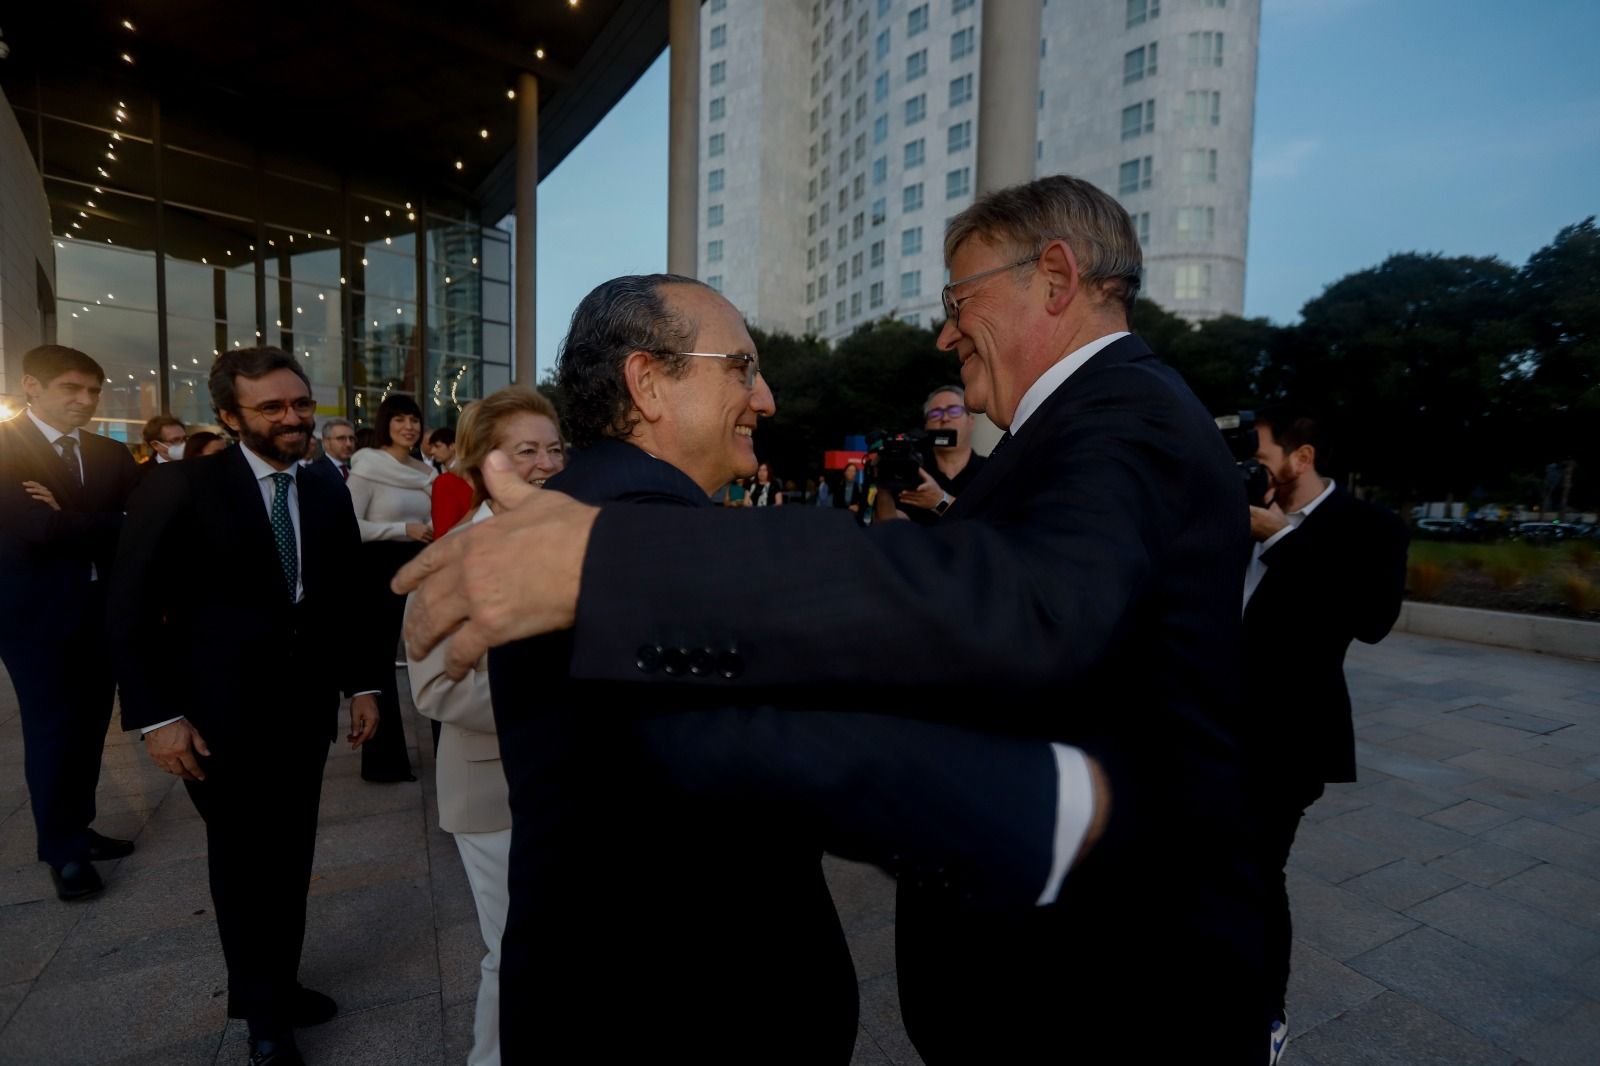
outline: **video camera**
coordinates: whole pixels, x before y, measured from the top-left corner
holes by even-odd
[[[1253,506],[1261,506],[1270,486],[1268,472],[1255,458],[1259,444],[1254,411],[1241,410],[1231,414],[1216,416],[1214,420],[1230,450],[1238,470],[1248,503]]]
[[[920,469],[930,469],[934,464],[934,448],[955,446],[957,442],[956,430],[951,429],[915,430],[891,435],[881,430],[871,430],[867,435],[869,453],[878,453],[875,484],[883,491],[894,493],[917,488],[921,483]]]

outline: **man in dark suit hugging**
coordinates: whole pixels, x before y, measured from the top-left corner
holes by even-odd
[[[702,508],[591,507],[548,490],[425,553],[397,578],[399,588],[415,587],[408,640],[422,650],[449,634],[448,663],[463,672],[489,644],[570,628],[569,672],[648,707],[687,696],[792,706],[788,720],[805,721],[809,705],[934,714],[995,733],[1053,743],[1067,794],[1070,763],[1099,767],[1110,786],[1078,797],[1075,818],[1107,818],[1103,836],[1071,865],[1054,906],[991,910],[972,906],[934,877],[900,877],[897,971],[907,1030],[928,1064],[1137,1059],[1154,1026],[1179,1034],[1191,1055],[1221,1062],[1262,1062],[1260,882],[1241,782],[1238,587],[1250,543],[1231,458],[1208,412],[1128,327],[1141,272],[1141,249],[1129,216],[1112,198],[1081,180],[1059,175],[984,195],[948,223],[944,250],[950,274],[939,345],[959,357],[967,404],[1009,431],[1000,448],[932,529],[892,520],[863,531],[813,508],[758,512],[724,522]],[[933,776],[899,786],[906,793],[960,789],[959,778]],[[738,651],[736,669],[719,668],[727,650]]]

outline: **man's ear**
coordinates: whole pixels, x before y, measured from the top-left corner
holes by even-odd
[[[1315,447],[1310,444],[1303,444],[1293,452],[1297,468],[1297,474],[1306,470],[1315,469]]]
[[[637,349],[629,355],[624,364],[624,376],[632,402],[644,422],[657,423],[665,414],[666,406],[665,399],[661,394],[664,378],[657,360],[649,353]]]
[[[44,391],[44,384],[34,375],[24,374],[22,380],[24,394],[31,402]]]
[[[239,418],[234,412],[222,410],[217,412],[219,419],[228,430],[238,439],[241,435],[241,424]]]
[[[1046,309],[1052,314],[1061,314],[1072,302],[1079,292],[1080,282],[1078,263],[1071,247],[1065,240],[1057,239],[1047,244],[1040,256],[1039,269],[1044,273],[1048,288]]]

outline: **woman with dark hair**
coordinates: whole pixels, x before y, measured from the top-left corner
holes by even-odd
[[[434,538],[430,518],[434,469],[411,455],[422,435],[421,411],[412,397],[392,393],[380,404],[374,426],[373,447],[356,452],[351,461],[348,485],[363,544],[363,580],[367,606],[378,611],[370,638],[381,643],[386,655],[397,647],[403,621],[405,600],[391,591],[388,584],[396,572]],[[396,679],[391,670],[378,697],[380,718],[377,733],[362,749],[362,778],[375,782],[415,781],[407,754]]]
[[[453,834],[471,887],[487,952],[482,961],[469,1066],[499,1062],[499,972],[500,946],[509,904],[508,874],[512,819],[490,693],[486,653],[463,679],[453,682],[445,672],[443,644],[421,660],[407,659],[417,711],[443,726],[436,759],[437,796],[440,828]],[[564,468],[566,457],[555,408],[545,396],[524,386],[510,386],[468,406],[457,425],[455,470],[469,487],[471,512],[462,527],[489,519],[498,506],[489,497],[482,478],[482,465],[493,448],[505,453],[521,480],[539,486]]]
[[[747,498],[747,506],[759,507],[782,506],[784,499],[784,495],[779,486],[772,478],[769,465],[763,461],[758,466],[754,481],[751,486]]]
[[[201,430],[191,434],[185,439],[183,459],[191,459],[224,451],[228,446],[228,441],[217,433],[206,430]]]

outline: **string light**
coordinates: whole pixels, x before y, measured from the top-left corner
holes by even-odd
[[[489,131],[486,129],[480,129],[479,134],[481,139],[488,139],[489,135]]]
[[[129,19],[123,19],[121,22],[121,26],[126,30],[130,32],[137,32],[134,25]]]
[[[541,60],[545,59],[545,50],[541,47],[536,49],[535,52],[536,59]]]
[[[514,89],[508,89],[506,92],[506,98],[509,100],[514,100],[516,95]]]
[[[127,64],[131,66],[134,62],[133,56],[125,52],[121,54],[121,59]]]
[[[461,160],[457,160],[454,165],[456,170],[460,171],[464,170],[464,164]]]

